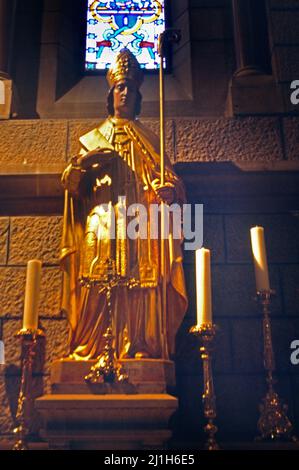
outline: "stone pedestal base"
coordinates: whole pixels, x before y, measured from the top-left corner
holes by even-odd
[[[121,362],[129,376],[129,382],[134,385],[137,393],[164,393],[173,391],[175,384],[175,377],[174,362],[157,359],[144,359],[140,360],[132,359],[126,359],[119,362]],[[92,365],[94,365],[95,361],[77,361],[69,359],[62,359],[53,362],[51,366],[51,383],[52,393],[67,394],[83,394],[90,393],[91,389],[89,385],[85,383],[84,378],[89,372]]]
[[[117,450],[162,449],[171,436],[171,432],[167,429],[169,420],[177,408],[177,399],[167,394],[103,395],[65,395],[54,394],[44,396],[36,400],[36,407],[45,422],[41,435],[48,441],[50,449],[92,449]]]
[[[36,400],[36,407],[43,419],[44,425],[41,435],[48,441],[50,449],[97,449],[114,450],[129,449],[133,450],[144,449],[163,449],[172,435],[168,428],[170,418],[177,409],[178,405],[177,399],[167,393],[175,384],[174,365],[172,361],[149,359],[138,360],[134,359],[128,359],[121,361],[129,377],[129,384],[134,391],[121,384],[100,384],[100,386],[91,386],[85,382],[84,378],[89,372],[95,361],[76,361],[68,359],[61,359],[53,363],[51,367],[51,384],[52,394],[44,396]]]

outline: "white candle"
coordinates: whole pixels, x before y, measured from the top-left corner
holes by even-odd
[[[251,242],[253,257],[255,272],[256,283],[256,287],[257,291],[269,291],[270,287],[268,269],[266,250],[264,236],[264,228],[257,226],[250,229],[251,237]]]
[[[212,324],[212,312],[211,289],[211,279],[210,256],[210,250],[203,248],[196,250],[196,286],[197,308],[197,325],[208,324]]]
[[[5,356],[4,347],[4,343],[1,339],[0,341],[0,365],[4,365],[5,363]]]
[[[29,329],[36,330],[38,326],[38,308],[39,298],[40,284],[41,268],[42,264],[40,260],[30,260],[27,265],[26,287],[25,294],[24,316],[23,319],[23,329]]]

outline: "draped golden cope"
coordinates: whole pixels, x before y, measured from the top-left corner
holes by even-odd
[[[143,204],[147,212],[147,224],[148,234],[152,222],[149,208],[151,204],[161,204],[152,186],[153,181],[160,176],[159,145],[157,137],[137,120],[133,121],[113,118],[108,118],[98,127],[80,138],[83,155],[96,149],[109,147],[115,150],[115,157],[91,171],[79,195],[73,196],[66,188],[65,195],[64,222],[61,255],[61,265],[64,272],[63,307],[67,312],[70,325],[70,353],[73,358],[85,360],[97,358],[103,352],[104,342],[103,335],[108,327],[108,311],[105,293],[99,293],[99,286],[88,288],[79,284],[79,278],[83,276],[99,276],[105,274],[106,258],[113,258],[117,273],[137,283],[136,287],[130,288],[119,285],[112,290],[112,312],[113,330],[117,357],[133,357],[138,352],[142,351],[155,358],[161,357],[160,325],[162,304],[160,266],[160,240],[147,238],[132,240],[123,236],[125,228],[122,224],[118,196],[125,196],[126,209],[133,203]],[[187,300],[182,263],[181,240],[173,239],[171,231],[166,246],[167,305],[166,322],[168,348],[171,355],[174,351],[175,335],[187,308]],[[165,180],[175,186],[176,202],[180,204],[184,203],[185,197],[183,185],[167,160]],[[108,237],[111,227],[109,223],[109,211],[101,212],[100,205],[104,203],[115,209],[116,218],[115,231],[116,237],[112,240]],[[103,231],[99,240],[99,230]]]

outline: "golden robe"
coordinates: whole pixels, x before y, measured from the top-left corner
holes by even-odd
[[[148,216],[148,230],[151,224],[149,205],[162,203],[152,187],[153,180],[160,177],[159,141],[156,136],[137,120],[132,121],[110,117],[98,127],[80,138],[83,155],[100,148],[110,147],[115,150],[114,158],[86,173],[85,180],[77,194],[72,194],[65,177],[70,167],[66,168],[62,180],[66,188],[65,194],[64,222],[61,255],[61,266],[64,272],[63,299],[63,308],[67,313],[70,325],[70,357],[83,360],[94,359],[103,353],[104,341],[103,337],[108,325],[108,310],[105,292],[99,292],[99,286],[87,287],[79,282],[80,278],[96,277],[100,279],[107,268],[106,259],[112,257],[117,274],[133,282],[131,288],[120,285],[113,288],[111,300],[113,332],[117,358],[133,357],[136,352],[144,351],[154,358],[161,358],[162,347],[160,333],[162,303],[160,265],[160,239],[140,239],[132,240],[123,236],[124,227],[119,212],[118,196],[126,196],[126,207],[133,203],[141,203],[146,207]],[[182,263],[181,240],[173,239],[171,231],[165,245],[167,296],[166,331],[168,349],[170,356],[174,353],[175,335],[187,308],[187,300]],[[167,159],[165,166],[165,181],[174,184],[176,197],[174,202],[181,204],[185,202],[185,195],[183,186]],[[109,223],[109,212],[102,213],[99,206],[106,202],[115,209],[116,218],[115,239],[108,238],[110,228]]]

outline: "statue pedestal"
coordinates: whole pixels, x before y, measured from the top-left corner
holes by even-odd
[[[157,359],[145,359],[141,360],[131,359],[126,359],[119,362],[121,362],[129,376],[129,382],[134,385],[137,393],[150,393],[159,394],[168,392],[172,392],[175,386],[175,375],[174,364],[172,361],[168,361]],[[88,361],[77,361],[69,359],[62,359],[53,362],[51,366],[51,385],[52,393],[67,394],[73,394],[90,393],[91,389],[89,385],[84,381],[84,377],[89,373],[90,369],[96,362],[92,360]]]
[[[48,442],[50,449],[97,449],[114,450],[162,449],[171,436],[171,432],[168,428],[169,419],[178,408],[178,400],[166,392],[175,385],[174,372],[174,365],[172,361],[167,361],[150,359],[138,360],[129,359],[122,361],[129,376],[129,381],[134,387],[136,393],[121,393],[122,389],[120,384],[119,392],[111,394],[111,386],[100,387],[101,391],[97,393],[91,393],[97,388],[91,387],[85,383],[84,378],[95,361],[75,361],[66,359],[53,362],[51,369],[51,381],[52,393],[37,399],[35,404],[44,421],[44,427],[41,434]]]

